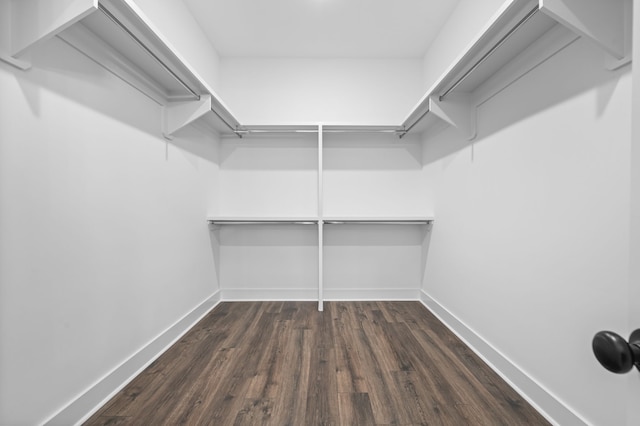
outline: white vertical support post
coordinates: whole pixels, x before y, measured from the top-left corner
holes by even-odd
[[[323,249],[324,245],[323,240],[323,227],[324,223],[323,218],[323,143],[323,126],[321,123],[318,127],[318,311],[323,312]]]

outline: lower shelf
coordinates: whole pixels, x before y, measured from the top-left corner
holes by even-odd
[[[422,281],[433,216],[362,217],[263,217],[213,216],[208,218],[212,239],[222,295],[231,300],[288,300],[293,297],[298,300],[317,300],[319,310],[323,310],[323,300],[350,300],[354,299],[381,300],[417,300]]]
[[[208,223],[215,225],[253,225],[276,224],[280,224],[313,225],[318,223],[318,219],[314,217],[236,217],[208,217]]]
[[[374,225],[378,224],[385,225],[427,225],[433,222],[433,218],[427,217],[396,217],[366,218],[345,218],[340,217],[336,218],[324,218],[323,222],[328,225],[357,224],[361,224]]]
[[[329,217],[320,219],[316,217],[208,217],[208,223],[216,225],[251,225],[274,224],[285,224],[312,225],[322,223],[329,225],[352,224],[370,224],[401,225],[405,224],[412,225],[427,225],[433,222],[433,217],[423,217]]]

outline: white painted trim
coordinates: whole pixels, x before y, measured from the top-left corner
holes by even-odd
[[[225,288],[221,289],[223,301],[318,301],[318,290],[316,286],[309,288],[301,288],[297,289],[293,288],[246,288],[242,289],[232,288]]]
[[[414,301],[419,300],[419,289],[415,288],[387,288],[383,289],[375,288],[328,288],[324,286],[324,301],[345,301],[349,300],[354,301]]]
[[[85,421],[122,389],[193,327],[199,321],[221,302],[221,294],[219,290],[160,334],[154,339],[97,382],[47,421],[43,425],[57,426],[79,425]]]
[[[420,301],[430,311],[486,363],[517,392],[544,416],[552,424],[564,426],[583,426],[590,424],[518,366],[505,355],[493,346],[436,300],[430,296],[422,289],[420,295]]]

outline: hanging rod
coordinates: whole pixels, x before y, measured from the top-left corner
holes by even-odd
[[[365,133],[375,134],[373,133],[388,134],[398,134],[404,132],[404,128],[400,126],[367,125],[324,125],[323,128],[323,133]]]
[[[315,225],[318,223],[314,221],[285,220],[209,220],[209,223],[213,225],[271,225],[275,224],[280,225],[280,224],[291,225],[291,224],[298,225]]]
[[[394,129],[396,130],[388,129],[365,129],[361,130],[355,129],[333,129],[329,130],[323,130],[323,133],[387,133],[392,134],[401,133],[405,131],[402,129]]]
[[[247,129],[240,127],[234,130],[235,133],[239,135],[250,134],[259,134],[280,133],[318,133],[318,130],[293,129]]]
[[[217,112],[214,108],[210,108],[210,111],[214,113],[234,134],[240,138],[244,137],[243,136],[240,130],[236,127],[235,127],[228,123],[228,121],[223,118],[221,114]]]
[[[400,139],[401,139],[417,125],[430,111],[429,107],[409,126],[404,128],[401,133],[399,131],[398,135]]]
[[[344,128],[340,128],[340,126],[324,126],[322,132],[323,133],[379,133],[398,134],[407,132],[403,127],[396,127],[392,128],[379,126],[345,126]],[[262,128],[255,126],[241,126],[236,129],[231,129],[238,134],[248,134],[291,133],[318,133],[318,128],[295,128],[293,127],[289,128],[267,127]]]
[[[433,220],[326,220],[323,224],[334,225],[343,225],[347,224],[366,225],[425,225],[430,224]]]
[[[533,17],[540,9],[537,3],[536,6],[529,12],[487,52],[468,70],[447,90],[439,96],[439,100],[441,101],[452,91],[456,88],[474,71],[483,63],[500,47],[521,27]]]
[[[186,83],[172,70],[152,51],[132,32],[101,3],[98,1],[98,9],[110,20],[123,31],[130,36],[130,38],[159,64],[167,72],[187,90],[194,96],[196,100],[200,100],[200,95],[195,91]]]

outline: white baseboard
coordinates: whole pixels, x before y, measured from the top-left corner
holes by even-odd
[[[128,359],[46,422],[46,426],[59,426],[78,425],[85,421],[112,397],[178,340],[201,319],[223,300],[317,300],[317,290],[268,289],[230,289],[217,292],[162,333],[155,339]],[[412,289],[326,289],[325,300],[419,300],[484,361],[553,424],[565,426],[584,426],[589,424],[566,406],[557,398],[519,368],[511,361],[425,292]]]
[[[326,301],[407,301],[415,301],[419,299],[420,294],[420,290],[415,288],[388,288],[384,289],[366,288],[325,288],[323,291],[323,299]]]
[[[222,296],[222,300],[227,301],[318,301],[318,289],[312,289],[268,288],[236,289],[232,288],[224,289],[221,290]]]
[[[85,421],[118,392],[177,341],[208,313],[220,303],[222,297],[219,290],[210,297],[159,335],[152,341],[129,358],[72,402],[43,424],[49,426],[61,426],[78,425]]]
[[[538,383],[503,354],[486,341],[471,328],[422,290],[420,294],[420,301],[471,349],[526,400],[553,424],[564,426],[584,426],[590,424],[564,404],[550,392]]]

